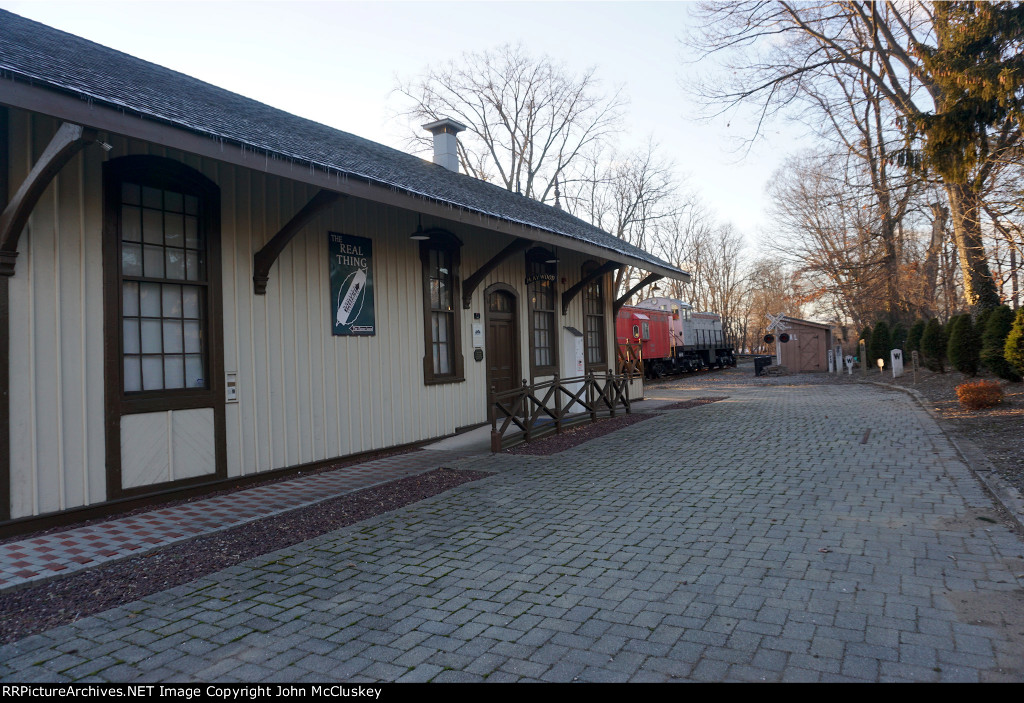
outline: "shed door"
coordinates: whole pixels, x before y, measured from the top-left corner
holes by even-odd
[[[489,394],[492,387],[499,392],[512,389],[520,385],[521,381],[518,359],[517,324],[516,319],[516,299],[513,293],[507,290],[495,290],[487,294],[487,309],[485,349],[487,368],[487,389]]]
[[[108,500],[201,483],[226,476],[225,459],[221,291],[219,263],[219,189],[199,173],[173,160],[132,155],[106,163],[104,172],[105,204],[104,263],[106,440]]]
[[[804,333],[799,335],[799,367],[798,371],[820,371],[823,369],[821,357],[822,353],[822,347],[820,339],[820,333]]]

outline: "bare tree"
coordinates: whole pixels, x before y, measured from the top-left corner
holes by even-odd
[[[681,196],[671,218],[659,223],[652,236],[654,250],[663,258],[679,268],[686,270],[695,278],[700,278],[703,267],[704,254],[713,232],[717,225],[710,209],[693,191],[686,191],[685,195]],[[665,296],[692,302],[694,286],[691,279],[691,284],[685,284],[674,280],[661,282]]]
[[[997,301],[982,239],[979,196],[1008,154],[1018,148],[1021,140],[1015,80],[998,90],[980,91],[977,86],[1000,86],[1000,78],[991,76],[991,66],[1015,66],[1019,60],[1021,36],[1002,30],[987,44],[976,41],[979,29],[1001,25],[1003,8],[983,3],[809,2],[754,2],[705,4],[699,33],[692,42],[707,56],[719,53],[730,55],[725,76],[703,86],[702,97],[710,104],[726,109],[746,104],[757,106],[758,128],[768,115],[788,107],[808,104],[808,96],[835,82],[837,76],[851,76],[867,85],[882,99],[909,146],[919,139],[920,151],[907,147],[892,158],[905,166],[928,165],[941,177],[947,196],[968,304],[989,307]],[[956,63],[966,55],[963,67]],[[989,71],[980,76],[978,67]]]
[[[739,334],[741,350],[757,353],[773,351],[763,340],[769,323],[768,314],[782,313],[794,317],[803,317],[800,286],[795,275],[783,261],[770,257],[761,257],[750,264],[746,272],[739,323],[733,327]]]
[[[649,141],[645,148],[629,153],[620,153],[611,149],[597,150],[587,155],[585,171],[578,171],[574,178],[565,183],[565,207],[575,215],[639,248],[650,249],[657,232],[663,232],[684,208],[686,200],[680,196],[680,185],[673,173],[673,165],[659,156],[657,146]],[[626,267],[618,270],[613,287],[619,295],[630,287],[638,274],[633,268]]]
[[[810,154],[789,158],[773,176],[769,190],[771,198],[771,217],[776,233],[767,246],[773,254],[792,266],[809,287],[808,296],[836,310],[840,319],[848,319],[860,327],[866,319],[873,321],[882,310],[886,295],[889,252],[877,234],[878,219],[871,194],[849,186],[844,162],[825,156]]]
[[[430,148],[430,137],[417,128],[422,123],[449,117],[468,125],[458,143],[460,162],[466,172],[482,180],[495,182],[507,189],[544,202],[553,201],[556,180],[565,181],[582,155],[606,138],[618,127],[625,102],[619,90],[605,91],[591,69],[577,76],[547,56],[532,57],[519,45],[504,45],[494,50],[463,54],[459,60],[426,71],[423,75],[400,83],[396,90],[412,103],[402,115],[416,125],[411,141],[426,151]]]

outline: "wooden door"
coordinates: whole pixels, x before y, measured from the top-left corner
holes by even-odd
[[[485,356],[487,367],[487,391],[489,395],[492,387],[499,392],[513,389],[521,384],[518,355],[518,341],[516,311],[516,298],[514,292],[503,288],[494,290],[489,289],[486,295],[487,310],[486,318]]]
[[[796,371],[822,371],[821,354],[820,333],[805,333],[799,335],[799,367]]]

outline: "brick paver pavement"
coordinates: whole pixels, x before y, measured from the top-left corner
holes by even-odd
[[[1024,680],[1021,643],[1024,541],[1001,524],[977,519],[993,513],[990,501],[931,418],[907,395],[865,386],[741,385],[724,390],[728,400],[659,416],[553,456],[495,456],[463,460],[462,465],[497,471],[493,477],[60,628],[0,648],[0,679],[23,681],[111,680],[322,681],[662,681],[667,680],[914,681]]]

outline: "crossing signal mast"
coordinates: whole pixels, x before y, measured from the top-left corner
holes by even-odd
[[[779,343],[787,343],[790,339],[790,335],[784,331],[791,327],[786,322],[786,316],[781,312],[775,315],[769,314],[766,315],[770,322],[767,328],[768,334],[765,335],[764,340],[766,344],[770,344],[775,341],[775,336],[772,332],[779,332],[778,339]],[[779,345],[776,345],[775,365],[781,365],[781,353]]]

